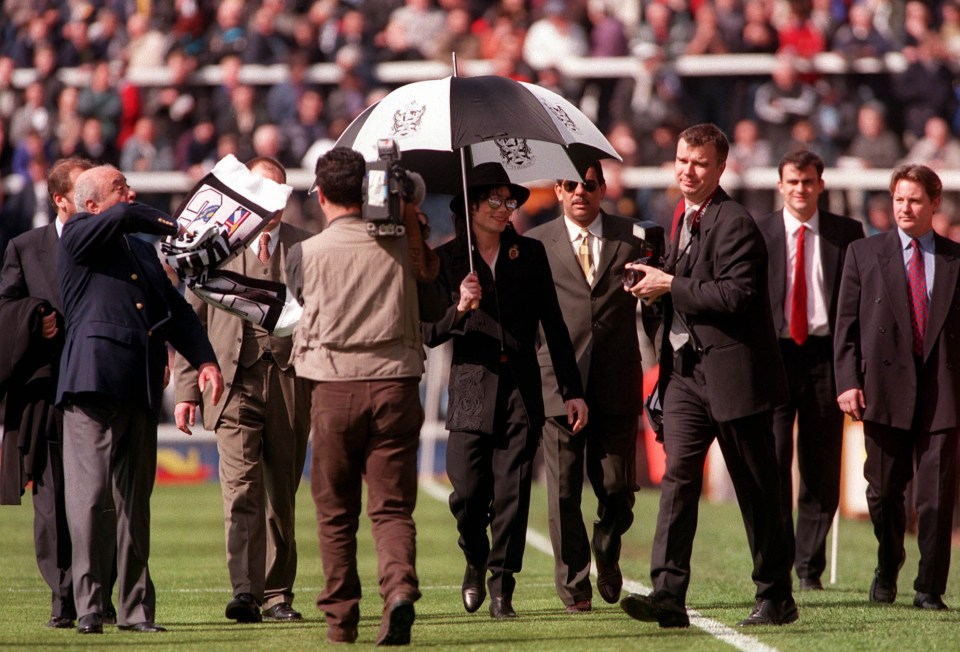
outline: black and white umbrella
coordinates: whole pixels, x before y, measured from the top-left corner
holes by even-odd
[[[545,179],[581,179],[591,161],[607,158],[621,160],[614,148],[595,125],[574,105],[559,95],[541,87],[497,76],[453,77],[416,82],[398,88],[367,109],[348,126],[335,145],[358,150],[368,162],[378,159],[378,140],[391,138],[398,146],[403,167],[420,173],[424,178],[429,192],[456,194],[462,189],[461,148],[465,148],[467,168],[486,162],[499,162],[515,184]]]

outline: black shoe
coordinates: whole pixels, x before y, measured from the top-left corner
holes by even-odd
[[[385,617],[386,621],[381,623],[381,632],[375,644],[385,646],[392,646],[409,645],[411,637],[411,628],[415,618],[415,612],[412,600],[398,599],[393,603]]]
[[[91,613],[81,617],[78,622],[77,631],[80,634],[103,634],[103,624],[101,615],[98,613]]]
[[[869,593],[869,598],[870,602],[883,603],[893,603],[897,595],[897,589],[896,578],[891,579],[886,576],[878,569],[876,569],[874,578],[871,585]]]
[[[657,591],[648,595],[634,594],[629,594],[620,601],[621,609],[634,619],[645,622],[657,622],[661,628],[682,628],[689,627],[690,623],[685,607],[673,596],[663,591]]]
[[[233,619],[240,623],[257,623],[263,621],[258,604],[252,594],[246,593],[241,593],[228,603],[225,612],[225,616],[229,619]]]
[[[140,633],[158,633],[167,631],[167,629],[152,622],[142,622],[131,625],[118,625],[118,629],[122,631],[130,631]]]
[[[800,578],[799,584],[801,591],[820,591],[824,590],[824,586],[819,578]]]
[[[941,595],[917,592],[914,599],[913,603],[915,607],[926,610],[947,610],[949,609],[942,600]]]
[[[282,602],[263,610],[262,614],[262,618],[271,619],[279,621],[300,621],[304,619],[301,613],[293,609],[291,604],[286,602]]]
[[[51,616],[51,617],[45,626],[49,628],[66,629],[74,627],[74,620],[70,618],[58,616]]]
[[[782,600],[777,600],[758,598],[754,608],[748,617],[737,624],[741,627],[763,625],[785,625],[797,621],[799,617],[797,605],[792,596]]]
[[[478,569],[468,562],[466,568],[462,584],[462,599],[465,610],[469,613],[473,613],[477,611],[484,602],[486,595],[486,591],[484,583],[485,569]]]
[[[618,563],[610,567],[606,567],[600,563],[599,558],[597,559],[597,568],[598,574],[596,583],[598,592],[604,601],[611,604],[617,603],[620,598],[623,584],[623,577]]]
[[[511,598],[498,596],[491,599],[489,609],[491,618],[499,619],[514,619],[518,617],[516,612],[512,606],[512,602]]]
[[[102,620],[104,625],[117,625],[117,614],[116,610],[112,604],[109,604],[104,607],[102,615]]]

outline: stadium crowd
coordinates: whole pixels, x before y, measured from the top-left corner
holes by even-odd
[[[493,73],[549,87],[585,107],[624,158],[624,166],[655,167],[672,163],[677,133],[694,122],[713,122],[732,138],[731,170],[771,166],[786,152],[801,146],[818,152],[830,168],[887,168],[901,161],[923,163],[939,170],[960,167],[960,126],[956,82],[960,40],[960,4],[955,0],[577,0],[241,0],[146,3],[129,0],[40,1],[4,0],[0,25],[0,177],[6,178],[0,208],[3,241],[50,219],[42,188],[50,163],[71,154],[118,165],[123,171],[181,171],[199,177],[227,152],[245,160],[258,154],[275,157],[288,167],[309,169],[357,114],[393,86],[377,78],[377,65],[385,62],[448,61],[453,50],[461,60],[491,61]],[[682,55],[776,54],[772,74],[725,76],[680,74],[674,64]],[[675,197],[645,189],[624,188],[613,173],[607,200],[623,215],[649,218],[668,214]],[[578,57],[636,57],[637,75],[623,78],[576,78],[562,74],[559,62]],[[902,53],[904,65],[882,66],[876,72],[833,74],[813,73],[803,61],[827,51],[852,60]],[[840,193],[840,210],[860,218],[872,232],[889,228],[891,215],[871,193]],[[738,198],[756,213],[772,209],[773,189],[743,191]],[[948,193],[937,229],[958,238],[953,215],[957,198]],[[317,62],[337,65],[339,82],[312,83],[309,70]],[[250,64],[281,67],[285,74],[252,82],[241,72]],[[316,216],[300,196],[301,211],[289,211],[288,218],[317,231]],[[161,194],[140,198],[167,210],[179,198]],[[165,71],[151,83],[134,83],[136,69]],[[541,221],[534,201],[523,218],[532,225]],[[200,74],[212,66],[219,72],[211,77]]]

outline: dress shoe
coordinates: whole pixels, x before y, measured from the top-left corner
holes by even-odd
[[[359,636],[356,628],[344,628],[333,626],[328,626],[327,633],[327,641],[332,644],[351,644],[355,642]]]
[[[166,628],[147,621],[148,622],[142,622],[130,625],[118,625],[118,629],[122,631],[128,631],[140,633],[154,633],[167,632]]]
[[[394,601],[381,622],[380,632],[376,644],[383,646],[392,646],[409,645],[411,637],[411,628],[415,618],[415,612],[412,600],[402,598]]]
[[[74,620],[70,618],[58,616],[51,616],[46,625],[47,628],[68,629],[74,627]]]
[[[109,604],[104,607],[102,614],[102,620],[104,625],[117,625],[117,614],[116,610],[112,604]]]
[[[225,616],[229,619],[233,619],[240,623],[254,623],[261,622],[262,618],[258,604],[252,594],[246,593],[241,593],[228,603],[225,612]]]
[[[891,579],[886,576],[878,569],[876,569],[874,578],[871,585],[869,593],[869,598],[870,602],[883,603],[893,603],[897,595],[897,588],[896,579]]]
[[[604,601],[611,604],[617,603],[620,598],[623,582],[622,574],[618,562],[611,567],[604,567],[598,560],[597,565],[598,574],[596,583],[598,592]]]
[[[913,603],[915,607],[926,610],[948,610],[940,595],[927,593],[917,592],[914,599]]]
[[[634,594],[628,595],[619,602],[622,610],[634,619],[645,622],[657,622],[661,628],[682,628],[689,627],[690,623],[685,607],[673,596],[663,591],[656,591],[648,595]]]
[[[823,584],[819,578],[800,578],[799,583],[801,591],[820,591],[824,590]]]
[[[754,608],[748,617],[737,624],[741,627],[763,625],[785,625],[797,621],[799,617],[797,605],[792,596],[780,600],[758,598]]]
[[[512,598],[498,596],[492,598],[489,608],[491,617],[497,619],[515,619],[518,617],[516,612],[512,606]]]
[[[462,599],[465,610],[469,613],[473,613],[477,611],[484,602],[486,595],[486,591],[484,583],[485,569],[478,569],[468,562],[467,564],[462,584]]]
[[[291,604],[286,602],[282,602],[263,610],[262,615],[263,618],[289,622],[290,621],[300,621],[304,619],[301,613],[293,609]]]
[[[80,634],[102,634],[103,632],[102,616],[98,613],[91,613],[83,616],[78,620],[77,632]]]
[[[575,614],[580,613],[590,612],[592,609],[592,605],[591,600],[582,600],[566,606],[565,608],[566,612]]]

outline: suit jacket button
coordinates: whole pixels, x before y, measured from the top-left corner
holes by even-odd
[[[152,337],[153,333],[152,330],[148,330],[147,332],[147,336],[150,337]]]
[[[134,281],[137,281],[139,277],[138,278],[138,274],[134,273],[132,273],[130,278]]]
[[[889,366],[891,365],[891,361],[888,359],[883,359],[882,362],[884,366]]]
[[[142,310],[144,307],[143,303],[139,302],[138,301],[135,305],[137,310]]]
[[[886,333],[886,329],[884,327],[880,327],[879,330],[880,333],[882,334]]]
[[[875,299],[875,303],[877,304],[881,303],[881,299],[880,297],[876,297]]]

